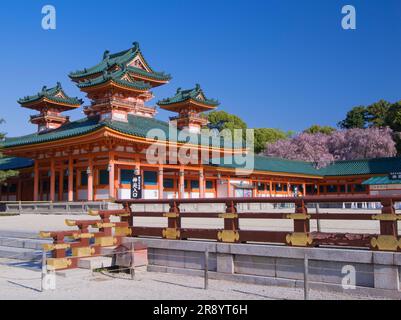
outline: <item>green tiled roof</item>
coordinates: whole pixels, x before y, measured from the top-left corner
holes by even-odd
[[[68,123],[56,129],[46,132],[33,134],[25,136],[13,138],[6,138],[3,144],[4,147],[7,148],[40,143],[63,139],[81,135],[92,132],[103,127],[107,127],[116,131],[133,136],[145,138],[150,130],[155,129],[159,129],[162,136],[158,138],[162,141],[164,137],[171,141],[183,143],[188,141],[181,137],[179,132],[178,137],[170,136],[168,123],[160,120],[132,115],[128,115],[128,122],[124,122],[112,120],[99,121],[99,117],[86,118],[73,122]],[[220,147],[224,145],[224,139],[202,139],[201,135],[192,133],[188,133],[184,137],[190,136],[188,142],[190,143]],[[235,148],[239,148],[243,145],[234,145]]]
[[[165,81],[171,80],[171,76],[162,72],[154,72],[150,73],[145,70],[135,67],[129,66],[127,68],[130,73],[139,75],[140,76],[145,76],[151,79]]]
[[[361,160],[337,161],[330,165],[325,168],[320,169],[323,175],[328,176],[340,176],[353,175],[376,174],[387,174],[391,172],[401,172],[401,158],[394,157],[392,158],[363,159]]]
[[[191,99],[200,103],[201,103],[212,106],[218,106],[219,102],[217,100],[211,99],[207,99],[202,90],[199,84],[197,84],[195,88],[187,90],[181,90],[181,88],[178,88],[176,93],[175,96],[158,101],[158,105],[163,106],[177,103],[187,101]],[[200,95],[203,98],[199,98]]]
[[[102,61],[98,64],[93,67],[78,71],[72,72],[68,75],[74,80],[76,80],[98,74],[110,69],[116,66],[123,65],[127,66],[127,64],[139,55],[140,55],[150,72],[136,68],[130,68],[130,72],[136,73],[140,75],[145,75],[150,78],[157,80],[163,80],[167,81],[171,79],[171,76],[162,72],[157,72],[153,71],[143,56],[138,43],[136,41],[131,48],[111,55],[109,51],[105,51]]]
[[[311,175],[324,177],[335,176],[365,175],[374,174],[388,174],[392,172],[401,172],[401,158],[386,158],[368,159],[344,161],[337,161],[324,168],[318,169],[310,162],[298,161],[276,158],[260,156],[254,156],[254,170],[259,171],[264,171],[290,173]],[[244,169],[244,164],[237,164],[235,161],[229,158],[222,158],[219,164],[215,164],[220,167]]]
[[[25,158],[13,157],[7,157],[5,158],[0,158],[0,170],[14,170],[32,167],[34,163],[33,160]]]
[[[254,155],[254,168],[252,168],[256,171],[266,171],[284,173],[302,174],[306,175],[321,176],[320,172],[316,169],[312,163],[301,161],[290,160],[278,158],[260,156]],[[214,162],[218,160],[211,161],[211,164],[219,167],[241,169],[247,169],[245,162],[245,158],[238,158],[238,161],[234,161],[237,159],[230,157],[223,157],[225,158],[220,158],[218,163]],[[252,164],[248,162],[248,166]]]
[[[50,100],[58,103],[62,103],[70,105],[80,105],[84,102],[80,99],[67,96],[63,89],[62,88],[61,84],[58,82],[56,86],[51,88],[47,88],[46,86],[43,87],[41,91],[35,95],[29,96],[27,96],[18,100],[18,103],[22,104],[32,103],[39,100],[43,98],[46,98]],[[64,98],[57,96],[60,92],[65,98]]]
[[[98,118],[85,118],[83,119],[65,124],[59,128],[50,131],[40,132],[29,135],[19,137],[11,138],[6,138],[3,143],[3,147],[7,148],[12,147],[16,147],[26,145],[35,144],[57,140],[63,139],[76,136],[82,135],[96,130],[103,126],[103,124],[99,123]]]
[[[363,182],[362,184],[367,185],[380,185],[397,184],[401,184],[401,179],[392,180],[387,176],[381,176],[379,177],[373,177]]]
[[[169,123],[152,118],[140,117],[141,116],[128,115],[128,122],[123,122],[110,120],[106,120],[105,123],[108,127],[122,133],[145,138],[150,130],[160,130],[161,137],[159,137],[159,140],[166,140],[174,142],[195,144],[196,145],[206,145],[216,147],[220,147],[224,146],[224,139],[214,139],[203,136],[199,134],[186,132],[181,138],[180,133],[182,131],[178,131],[178,137],[170,136],[169,127]],[[235,144],[233,148],[243,148],[242,144]]]
[[[93,132],[103,127],[107,127],[114,130],[125,134],[143,138],[147,137],[150,130],[159,129],[161,135],[158,140],[167,140],[184,143],[188,142],[199,145],[211,145],[215,147],[224,147],[224,139],[213,139],[203,136],[193,133],[189,133],[190,141],[180,137],[170,136],[168,123],[160,120],[132,115],[128,115],[128,122],[124,122],[112,120],[99,121],[98,117],[85,118],[80,120],[68,123],[59,128],[50,131],[13,138],[7,138],[2,142],[2,146],[7,148],[53,141],[81,135]],[[259,156],[254,156],[254,169],[257,171],[265,171],[283,173],[302,174],[306,175],[323,177],[328,176],[373,175],[386,175],[392,172],[401,172],[401,158],[389,158],[369,159],[346,161],[337,161],[324,168],[316,169],[313,164],[308,162],[291,160]],[[208,163],[219,167],[228,168],[240,168],[247,169],[242,165],[236,163],[235,159],[229,160],[229,158],[223,158],[217,163]],[[235,144],[234,148],[244,147],[241,144]]]
[[[83,82],[78,83],[77,86],[80,88],[85,88],[94,86],[98,85],[112,81],[123,86],[140,90],[148,90],[152,88],[149,84],[142,81],[137,81],[131,78],[126,68],[110,73],[104,71],[103,75],[93,79],[89,79]],[[132,81],[128,81],[122,78],[127,77]]]

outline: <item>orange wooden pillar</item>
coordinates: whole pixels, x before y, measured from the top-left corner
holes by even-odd
[[[88,201],[92,201],[94,200],[93,191],[93,159],[91,158],[89,158],[89,163],[87,171],[87,199]]]
[[[250,180],[250,181],[253,186],[252,193],[252,197],[256,198],[258,195],[258,191],[260,181],[259,183],[259,181],[257,182]]]
[[[38,201],[39,199],[39,165],[37,160],[35,160],[34,165],[34,184],[33,199],[34,201]]]
[[[199,172],[199,197],[201,198],[205,198],[205,185],[204,172],[205,171],[201,170]]]
[[[180,169],[179,174],[179,198],[182,199],[185,197],[185,173],[184,169]]]
[[[109,198],[111,199],[115,199],[116,195],[115,194],[115,170],[114,153],[111,152],[109,156],[108,172],[109,174]]]
[[[227,181],[227,197],[229,198],[233,196],[232,193],[230,182],[230,178],[228,176]]]
[[[59,185],[58,196],[58,200],[59,202],[63,201],[63,197],[64,189],[63,191],[64,179],[64,169],[61,167],[59,171]]]
[[[74,200],[73,183],[74,176],[73,161],[72,156],[69,157],[68,168],[68,201],[71,202]]]
[[[55,182],[56,178],[55,171],[55,163],[54,159],[51,159],[50,164],[50,201],[55,201]]]
[[[161,167],[159,167],[158,176],[158,195],[159,199],[163,199],[164,197],[164,175],[163,168]]]

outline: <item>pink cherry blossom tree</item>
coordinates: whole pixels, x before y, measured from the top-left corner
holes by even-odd
[[[396,155],[396,144],[393,138],[393,131],[387,127],[383,128],[371,127],[366,129],[360,129],[356,128],[347,130],[334,132],[330,137],[328,141],[328,148],[336,160],[346,160],[365,159],[387,157],[392,157]]]
[[[267,145],[265,153],[266,156],[283,158],[293,160],[301,160],[314,163],[317,168],[321,168],[328,165],[335,160],[349,160],[384,157],[391,157],[396,155],[396,145],[393,139],[393,131],[389,128],[380,128],[373,127],[365,129],[354,129],[335,131],[330,134],[318,133],[314,134],[308,133],[302,133],[290,139],[284,139]]]

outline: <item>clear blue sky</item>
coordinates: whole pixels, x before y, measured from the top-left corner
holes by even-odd
[[[285,130],[301,130],[313,124],[336,125],[352,106],[371,103],[382,98],[392,101],[401,100],[401,0],[350,0],[346,1],[328,0],[207,0],[99,1],[53,0],[41,1],[14,0],[1,2],[0,18],[1,116],[8,122],[1,128],[11,136],[32,133],[36,127],[27,122],[32,111],[21,108],[16,101],[20,97],[38,92],[43,85],[51,86],[60,80],[69,95],[84,97],[67,76],[69,72],[96,64],[102,57],[104,50],[117,51],[128,49],[133,41],[139,41],[146,58],[155,70],[171,73],[173,78],[170,84],[154,90],[156,98],[151,103],[174,93],[177,87],[188,88],[199,82],[208,96],[221,100],[220,109],[239,115],[252,127],[276,127]],[[47,4],[55,5],[57,12],[57,30],[47,32],[41,28],[41,8]],[[341,25],[341,7],[347,4],[355,5],[357,13],[357,30],[342,30]],[[81,112],[71,112],[72,119],[83,117]],[[168,113],[160,112],[158,118],[167,119]]]

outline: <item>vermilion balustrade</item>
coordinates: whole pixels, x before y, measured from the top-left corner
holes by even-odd
[[[401,214],[397,214],[394,206],[395,202],[401,202],[401,197],[389,197],[363,196],[339,197],[259,198],[190,199],[142,200],[121,200],[115,201],[123,205],[122,210],[90,211],[90,215],[99,216],[99,220],[67,220],[66,225],[79,229],[72,231],[48,232],[41,232],[41,237],[54,239],[54,244],[45,245],[45,250],[52,252],[52,257],[47,263],[55,269],[75,268],[79,258],[101,255],[101,248],[117,246],[122,243],[122,238],[127,236],[140,237],[158,237],[173,240],[187,240],[194,239],[213,240],[226,243],[242,243],[251,242],[268,243],[300,247],[332,246],[362,248],[381,251],[401,251],[401,239],[398,234],[398,222],[401,218]],[[336,213],[316,213],[316,209],[307,209],[315,204],[346,203],[350,202],[378,203],[382,205],[381,214],[373,213],[366,209],[361,209],[356,213],[347,213],[338,208]],[[293,231],[245,230],[240,229],[240,219],[258,219],[271,220],[282,219],[291,220],[293,224]],[[238,205],[248,203],[293,204],[295,208],[293,213],[272,212],[238,212]],[[181,228],[181,218],[218,218],[224,220],[224,229]],[[311,232],[310,224],[311,220],[337,220],[343,222],[344,233]],[[380,221],[380,233],[376,234],[346,232],[347,226],[347,221]],[[214,203],[225,204],[225,212],[184,212],[179,209],[181,204],[207,204]],[[163,227],[146,227],[134,226],[133,217],[167,217],[167,225]],[[168,212],[148,212],[133,210],[133,204],[153,205],[158,204],[167,204],[169,208]],[[110,222],[110,216],[120,217],[121,222]],[[90,231],[98,228],[97,232]]]

